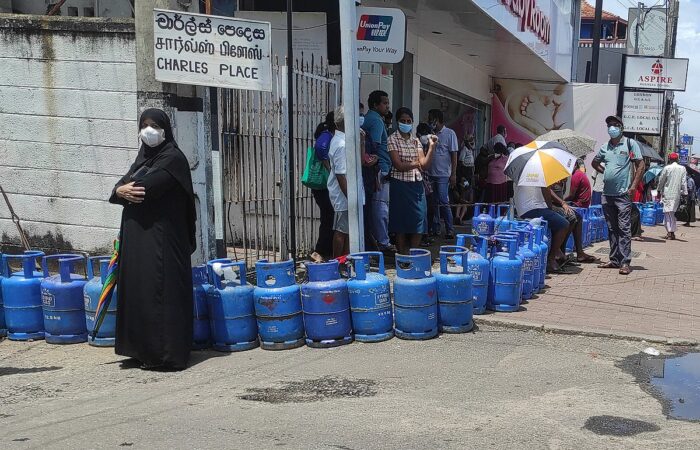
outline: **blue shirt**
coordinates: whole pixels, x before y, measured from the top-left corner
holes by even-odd
[[[633,174],[632,173],[634,165],[632,161],[637,161],[642,159],[641,149],[635,140],[630,139],[628,145],[628,139],[624,136],[616,146],[609,142],[601,147],[594,160],[604,164],[605,165],[603,195],[610,196],[618,196],[627,194],[631,186]]]
[[[375,144],[375,146],[378,158],[378,165],[382,173],[389,174],[391,167],[391,161],[387,147],[388,137],[385,125],[384,120],[376,111],[370,110],[365,116],[364,122],[362,128],[365,132]]]
[[[452,154],[459,151],[458,139],[455,132],[451,129],[443,126],[441,130],[435,134],[439,139],[430,165],[426,171],[427,175],[434,177],[450,177],[452,173]]]

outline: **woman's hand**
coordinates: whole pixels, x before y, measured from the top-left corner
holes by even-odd
[[[145,188],[134,185],[135,181],[127,184],[123,185],[116,189],[117,196],[126,200],[131,203],[135,203],[138,204],[143,202],[145,197]]]

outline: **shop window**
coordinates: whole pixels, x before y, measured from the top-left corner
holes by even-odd
[[[67,10],[67,15],[70,16],[77,16],[79,15],[79,11],[77,7],[68,7]]]
[[[84,7],[83,10],[83,16],[88,17],[94,17],[95,15],[94,8],[92,7]]]

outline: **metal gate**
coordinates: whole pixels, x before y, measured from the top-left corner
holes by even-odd
[[[289,210],[290,212],[287,103],[287,67],[273,63],[273,92],[219,89],[219,118],[222,148],[221,159],[224,207],[225,241],[229,257],[248,262],[249,267],[258,259],[283,260],[289,258]],[[294,131],[294,162],[297,257],[303,257],[313,251],[318,232],[319,214],[309,189],[299,182],[305,163],[307,148],[313,145],[315,129],[329,111],[336,108],[339,96],[339,82],[330,75],[327,65],[314,65],[313,60],[306,62],[301,59],[294,63],[293,123]]]

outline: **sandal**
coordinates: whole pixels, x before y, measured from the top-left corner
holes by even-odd
[[[624,275],[628,275],[631,273],[631,269],[629,265],[625,264],[619,270],[619,274]]]
[[[547,272],[551,274],[559,274],[570,275],[573,273],[568,271],[567,271],[562,267],[557,267],[555,268],[547,269]]]
[[[617,265],[612,262],[608,262],[606,263],[602,263],[597,266],[598,268],[605,269],[620,269],[620,266]]]
[[[583,258],[577,258],[577,262],[579,263],[586,264],[599,263],[600,259],[595,257],[591,255],[587,255]]]

